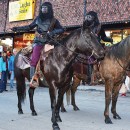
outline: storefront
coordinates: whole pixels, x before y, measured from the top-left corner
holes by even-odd
[[[1,50],[0,48],[0,52],[6,51],[4,52],[9,51],[11,51],[13,47],[13,38],[11,37],[4,37],[6,38],[1,38],[0,41],[0,45],[2,48]]]
[[[5,1],[4,0],[0,1],[0,8],[3,8],[1,12],[0,12],[1,18],[5,19],[5,21],[0,22],[0,38],[9,38],[13,39],[12,47],[14,48],[14,47],[19,49],[26,46],[31,43],[32,43],[32,36],[31,39],[25,39],[25,34],[28,33],[28,35],[30,35],[34,34],[35,30],[32,30],[32,32],[24,32],[17,33],[11,32],[10,28],[17,26],[22,26],[29,25],[38,14],[39,12],[39,8],[40,4],[45,0],[9,0]],[[114,44],[121,41],[124,38],[130,34],[130,23],[129,16],[130,18],[129,11],[129,5],[128,0],[124,0],[116,2],[111,0],[109,2],[107,1],[104,2],[103,0],[99,1],[100,0],[94,0],[97,2],[93,2],[89,0],[87,0],[87,11],[91,11],[92,10],[98,13],[98,16],[100,21],[106,28],[105,27],[106,33],[107,35],[113,38],[114,42]],[[70,32],[77,28],[81,27],[83,20],[83,11],[84,5],[83,1],[77,0],[79,1],[63,0],[64,1],[54,0],[56,1],[51,1],[53,8],[55,17],[60,21],[62,26],[66,28]],[[4,36],[3,32],[7,31],[7,36]],[[119,22],[123,24],[120,26]],[[2,13],[3,10],[4,13]],[[9,34],[12,33],[11,35]]]
[[[31,44],[32,44],[34,37],[35,34],[33,33],[25,33],[21,35],[16,35],[14,38],[14,48],[17,48],[19,50]]]

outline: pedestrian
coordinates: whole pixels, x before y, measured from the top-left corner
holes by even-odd
[[[7,84],[8,76],[8,59],[7,52],[4,52],[3,55],[4,58],[6,63],[6,84]],[[6,85],[5,88],[6,86],[5,91],[9,91],[7,89],[7,85]]]
[[[7,77],[7,76],[6,73],[7,75],[6,70],[7,70],[6,65],[6,56],[1,56],[1,52],[0,54],[0,74],[1,78],[0,85],[0,93],[3,93],[1,92],[6,91]]]
[[[113,39],[106,36],[104,28],[99,21],[97,13],[93,11],[89,11],[91,12],[88,12],[85,18],[89,20],[86,21],[88,21],[88,25],[91,26],[92,30],[96,35],[98,40],[102,45],[103,46],[104,46],[101,42],[102,39],[104,42],[111,42],[109,43],[113,44]],[[91,81],[93,69],[93,65],[92,62],[90,63],[92,64],[88,64],[87,71],[88,81],[88,85],[92,85],[92,81]],[[89,61],[95,61],[96,60],[92,55],[90,58],[89,56],[88,63],[91,62]]]
[[[48,44],[50,39],[50,37],[54,36],[54,35],[63,33],[64,31],[63,27],[61,26],[59,21],[58,20],[54,18],[52,4],[49,2],[44,2],[40,7],[39,14],[30,25],[19,27],[13,27],[12,30],[17,32],[20,31],[28,31],[36,27],[37,27],[36,31],[33,45],[33,49],[30,65],[31,65],[30,70],[30,79],[32,79],[33,75],[34,75],[36,66],[39,60],[42,48],[43,49],[46,43],[47,44]],[[34,87],[32,82],[30,82],[30,87]]]
[[[13,53],[10,57],[8,61],[8,68],[10,75],[10,90],[13,90],[14,86],[14,60],[17,53],[17,49],[15,47],[13,50]]]
[[[10,76],[9,67],[7,70],[7,80],[10,80]],[[7,59],[9,65],[9,60],[11,56],[11,52],[8,52],[7,55]]]

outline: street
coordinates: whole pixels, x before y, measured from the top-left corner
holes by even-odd
[[[65,105],[66,107],[67,113],[60,113],[62,121],[59,125],[61,130],[106,130],[104,129],[111,130],[129,130],[130,128],[130,94],[128,93],[126,97],[122,97],[120,95],[118,101],[117,106],[117,113],[121,116],[122,120],[117,120],[113,119],[112,115],[110,112],[110,117],[113,123],[114,124],[105,124],[104,121],[104,114],[103,116],[104,110],[105,101],[104,94],[104,87],[102,86],[95,86],[97,87],[89,86],[81,86],[77,92],[76,95],[76,102],[77,104],[80,109],[80,111],[73,111],[72,107],[70,104],[69,106]],[[38,114],[38,116],[32,116],[31,113],[29,105],[29,101],[28,92],[27,94],[25,102],[23,105],[23,110],[24,114],[22,115],[18,115],[17,102],[17,95],[16,91],[12,91],[4,92],[0,94],[0,130],[52,130],[51,115],[50,100],[48,90],[47,88],[37,88],[34,95],[34,100],[35,108]],[[28,91],[28,86],[27,89]],[[66,105],[66,100],[65,103]]]

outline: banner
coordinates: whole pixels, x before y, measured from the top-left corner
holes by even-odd
[[[35,0],[21,0],[19,1],[9,2],[9,22],[15,21],[19,21],[23,20],[32,19],[34,18],[35,2]]]

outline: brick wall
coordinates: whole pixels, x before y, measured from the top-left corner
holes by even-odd
[[[92,10],[97,12],[99,17],[99,20],[102,22],[114,22],[128,20],[130,21],[130,0],[87,0],[87,12]],[[60,20],[64,26],[78,25],[82,24],[83,16],[83,1],[85,0],[45,0],[52,2],[54,4],[54,8],[56,17],[60,19]]]
[[[114,22],[119,21],[130,20],[130,0],[87,0],[87,11],[89,11],[93,10],[97,12],[100,20],[102,22]],[[45,1],[49,1],[53,4],[54,14],[56,18],[58,18],[63,26],[70,26],[81,25],[83,21],[83,6],[84,8],[83,1],[85,0],[42,0]],[[17,1],[15,0],[0,0],[0,32],[4,32],[5,22],[6,19],[6,31],[9,31],[9,28],[11,28],[15,26],[20,26],[27,25],[33,21],[31,20],[22,21],[16,22],[9,22],[8,20],[8,16],[7,5],[8,1]],[[35,18],[38,14],[39,7],[40,3],[40,0],[36,0],[36,5],[35,14]],[[7,21],[6,18],[6,13],[7,15]]]
[[[30,24],[33,20],[20,21],[16,22],[9,22],[9,16],[7,15],[6,29],[6,31],[10,31],[10,27],[11,28],[15,26],[22,26]],[[34,0],[36,1],[35,6],[35,12],[34,17],[36,17],[39,11],[40,0]],[[9,0],[10,2],[15,1],[17,0]],[[9,13],[8,12],[8,14],[9,14]]]
[[[7,11],[6,13],[7,9],[8,0],[0,0],[0,32],[4,32],[6,21],[6,17]]]

